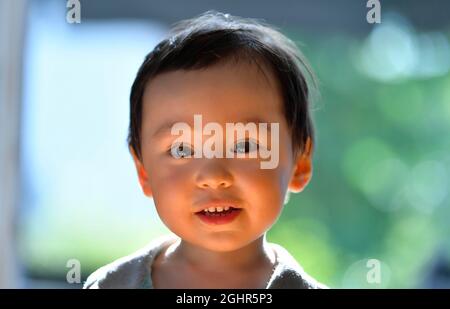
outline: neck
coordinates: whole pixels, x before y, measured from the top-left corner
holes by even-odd
[[[186,263],[197,269],[217,271],[220,264],[220,271],[247,271],[263,265],[273,265],[275,262],[275,254],[268,244],[266,238],[265,234],[242,248],[231,251],[220,252],[216,251],[212,251],[187,242],[183,240],[178,241],[169,248],[166,254]]]

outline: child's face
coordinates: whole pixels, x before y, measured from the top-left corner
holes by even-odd
[[[283,113],[282,98],[275,80],[271,72],[264,68],[265,74],[254,64],[241,62],[220,64],[202,70],[178,71],[161,74],[156,77],[148,84],[143,97],[143,106],[141,136],[142,162],[134,157],[141,185],[145,194],[153,198],[159,215],[162,220],[171,231],[189,243],[214,251],[231,251],[242,247],[261,237],[276,221],[282,210],[287,189],[296,192],[301,191],[308,182],[311,175],[311,165],[310,152],[294,158],[290,134]],[[171,134],[170,128],[154,137],[154,133],[166,123],[186,122],[193,128],[194,114],[202,115],[203,126],[210,121],[220,123],[225,133],[225,123],[246,122],[257,119],[261,122],[279,124],[279,159],[277,167],[273,169],[261,169],[260,162],[262,158],[174,158],[170,151],[173,141],[178,137]],[[196,212],[200,211],[206,203],[213,200],[231,200],[241,209],[233,221],[225,224],[209,224],[200,219]],[[236,146],[227,142],[224,134],[224,148]],[[203,143],[209,136],[203,135]],[[191,146],[195,143],[187,141]]]

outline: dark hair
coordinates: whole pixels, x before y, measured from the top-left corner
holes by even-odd
[[[138,72],[131,89],[130,102],[130,121],[129,132],[127,141],[139,159],[141,159],[141,144],[142,98],[147,82],[157,75],[165,72],[179,70],[194,70],[208,67],[231,58],[252,60],[259,59],[271,69],[279,83],[283,99],[285,117],[291,133],[294,153],[305,150],[306,141],[309,136],[314,146],[314,130],[310,112],[311,82],[314,82],[314,75],[294,43],[276,30],[255,20],[236,17],[212,11],[208,11],[198,17],[178,23],[172,30],[170,36],[162,41],[147,55]]]

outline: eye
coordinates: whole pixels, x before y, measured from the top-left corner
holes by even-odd
[[[259,149],[259,145],[258,143],[253,141],[254,140],[246,140],[244,141],[238,142],[235,147],[234,150],[235,153],[244,153],[251,152],[255,151]]]
[[[178,144],[173,144],[171,148],[169,150],[170,154],[176,159],[184,158],[188,158],[192,156],[193,154],[193,152],[191,148],[187,144],[183,143],[176,143]]]

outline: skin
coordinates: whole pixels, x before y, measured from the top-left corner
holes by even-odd
[[[298,193],[306,187],[312,175],[311,144],[309,139],[304,152],[294,157],[290,133],[282,111],[282,99],[277,82],[271,72],[263,66],[258,66],[253,63],[241,61],[235,63],[225,62],[202,70],[176,71],[160,74],[150,81],[144,91],[141,142],[142,160],[138,159],[131,149],[141,187],[146,196],[154,199],[157,211],[162,221],[180,240],[172,244],[157,257],[152,267],[152,278],[155,288],[263,288],[270,277],[276,256],[266,239],[265,234],[277,220],[284,205],[284,199],[287,191]],[[280,143],[279,163],[276,169],[260,169],[260,158],[190,158],[174,159],[168,151],[176,136],[172,136],[169,129],[165,134],[154,135],[161,125],[169,121],[187,122],[193,127],[193,114],[202,114],[203,126],[208,122],[219,122],[225,129],[225,123],[257,118],[268,123],[278,122],[280,127]],[[238,201],[242,211],[234,221],[228,224],[211,226],[201,222],[196,214],[203,202],[214,198],[228,198]],[[224,147],[233,147],[233,143],[224,140]]]

